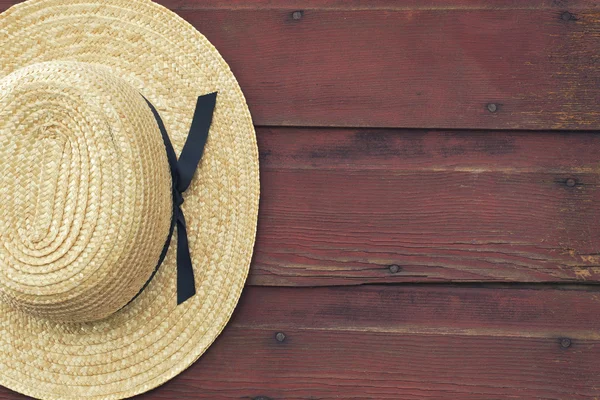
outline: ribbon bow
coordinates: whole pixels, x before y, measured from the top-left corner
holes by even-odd
[[[203,155],[213,117],[217,93],[213,93],[198,97],[197,104],[189,133],[178,160],[164,124],[156,108],[146,99],[159,127],[166,149],[173,185],[173,216],[169,235],[160,257],[156,268],[149,280],[143,287],[142,291],[153,278],[164,259],[168,250],[175,225],[177,226],[177,305],[181,304],[196,294],[194,274],[189,248],[185,218],[181,207],[184,202],[183,193],[189,188],[200,161]]]

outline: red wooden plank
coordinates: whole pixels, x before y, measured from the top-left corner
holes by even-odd
[[[600,297],[597,290],[561,290],[550,288],[474,288],[407,285],[329,288],[247,288],[233,319],[223,334],[202,358],[187,371],[164,386],[139,399],[365,399],[369,398],[386,399],[548,399],[591,400],[600,396],[600,318]],[[0,389],[0,400],[22,398]],[[282,343],[275,338],[279,331],[287,336]]]
[[[525,289],[521,290],[405,286],[401,287],[381,287],[302,289],[248,288],[233,322],[209,353],[185,374],[166,386],[142,397],[146,399],[197,398],[234,399],[240,398],[301,399],[478,399],[503,398],[526,399],[593,399],[600,395],[599,367],[600,343],[598,314],[600,302],[596,292]],[[282,343],[274,338],[279,331],[287,336]]]
[[[592,8],[600,8],[599,4],[593,0],[530,0],[526,1],[520,0],[371,0],[367,1],[361,0],[287,0],[283,2],[279,0],[215,0],[207,2],[200,0],[157,0],[157,2],[176,10],[192,9],[196,10],[219,9],[259,9],[302,10],[310,9],[331,10],[394,10],[447,9],[551,9],[567,6],[571,9]]]
[[[600,168],[600,135],[589,133],[519,133],[391,131],[272,129],[258,130],[262,161],[262,192],[258,236],[250,282],[256,285],[339,285],[390,282],[459,281],[597,282],[600,278]],[[399,271],[391,274],[389,265],[399,265]]]
[[[494,289],[449,287],[372,286],[357,288],[248,288],[232,321],[223,334],[202,358],[187,371],[164,386],[139,399],[322,399],[389,399],[402,400],[443,399],[548,399],[591,400],[600,396],[600,319],[600,298],[597,291],[541,289]],[[0,396],[2,400],[21,398],[2,390]],[[286,335],[284,342],[278,342],[275,337],[279,331]]]
[[[220,50],[236,74],[248,99],[256,123],[260,125],[477,128],[520,129],[591,129],[599,127],[600,73],[595,66],[600,50],[598,37],[600,16],[597,10],[581,10],[573,14],[575,19],[566,21],[561,18],[564,6],[550,10],[472,10],[332,11],[306,10],[301,20],[292,20],[289,10],[241,11],[207,10],[183,12],[183,16],[200,29]],[[496,112],[488,111],[487,104],[496,104]]]
[[[596,1],[536,1],[524,3],[510,0],[492,2],[488,5],[479,0],[471,7],[466,0],[424,2],[408,1],[396,6],[384,1],[376,3],[373,10],[359,3],[300,1],[291,4],[305,11],[301,18],[294,21],[290,7],[263,0],[256,10],[252,1],[206,3],[186,0],[163,0],[206,35],[220,50],[236,74],[247,97],[256,123],[260,125],[460,128],[535,129],[599,129],[600,69],[596,68],[600,54],[600,12]],[[4,6],[14,2],[4,0]]]
[[[156,0],[156,2],[176,11],[185,10],[198,10],[221,9],[241,10],[248,9],[260,10],[265,9],[288,10],[312,9],[327,10],[390,10],[394,11],[401,10],[458,9],[530,9],[534,10],[551,9],[568,6],[569,9],[576,9],[600,8],[599,4],[594,0],[530,0],[526,1],[518,0],[371,0],[367,1],[361,0],[287,0],[283,2],[279,0],[213,0],[209,1],[201,0]],[[5,9],[19,2],[18,0],[0,0],[0,9]]]

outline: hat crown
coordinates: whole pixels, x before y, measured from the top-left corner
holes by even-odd
[[[141,94],[106,68],[78,62],[51,62],[32,65],[14,72],[0,81],[0,245],[0,298],[24,312],[53,320],[78,322],[97,320],[110,315],[124,306],[140,291],[155,269],[169,233],[172,213],[171,178],[164,145],[155,118]]]

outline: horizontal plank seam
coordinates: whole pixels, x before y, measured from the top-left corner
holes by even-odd
[[[386,286],[403,287],[407,288],[411,287],[443,289],[467,289],[522,290],[576,291],[593,292],[595,293],[600,292],[600,282],[571,282],[565,283],[564,279],[560,281],[528,282],[492,282],[488,281],[450,282],[446,281],[434,282],[380,282],[344,283],[333,285],[322,285],[290,286],[263,284],[255,284],[251,283],[247,286],[299,290],[332,288],[338,289],[355,287],[360,286]]]
[[[429,126],[425,127],[421,126],[365,125],[309,125],[305,124],[301,125],[291,124],[267,124],[263,123],[254,125],[255,129],[318,130],[367,130],[375,134],[379,131],[391,131],[389,130],[404,131],[414,133],[414,131],[432,133],[438,132],[445,133],[478,133],[485,132],[486,134],[511,132],[516,133],[549,133],[572,134],[587,134],[600,132],[599,128],[582,128],[572,129],[548,128],[504,127],[487,129],[479,127],[469,128],[471,127],[459,127],[461,128],[438,126]]]
[[[437,167],[433,166],[427,167],[414,166],[408,167],[395,167],[393,168],[388,165],[378,166],[366,166],[359,164],[353,167],[346,164],[338,165],[287,165],[283,163],[269,162],[263,168],[263,170],[275,171],[280,170],[311,170],[334,171],[342,170],[346,172],[350,171],[363,172],[382,170],[388,171],[390,176],[399,176],[408,175],[415,172],[439,172],[443,173],[450,172],[479,174],[484,173],[521,174],[539,174],[541,173],[550,175],[559,174],[598,174],[598,167],[580,167],[548,168],[542,167],[538,168],[520,167],[495,167],[469,166],[455,167],[451,166],[445,167]],[[593,184],[581,183],[580,186],[595,187],[599,185]],[[397,158],[404,158],[400,153]]]
[[[543,11],[548,10],[553,11],[576,10],[592,10],[600,8],[600,6],[586,5],[572,5],[565,7],[561,7],[545,5],[533,6],[516,6],[512,5],[500,6],[478,4],[470,6],[462,4],[458,6],[452,5],[442,5],[438,6],[424,5],[414,5],[404,6],[400,5],[378,6],[318,6],[286,5],[284,4],[275,6],[271,5],[259,5],[250,3],[242,5],[217,5],[203,4],[188,6],[178,6],[169,8],[174,11],[283,11],[290,11],[294,10],[313,11],[367,12],[388,11],[404,12],[409,11],[484,11]]]
[[[411,324],[405,324],[399,320],[400,327],[389,327],[367,326],[361,327],[339,326],[315,327],[299,326],[287,323],[279,324],[264,324],[260,325],[250,324],[239,324],[234,322],[230,325],[237,328],[247,330],[264,330],[283,329],[285,328],[308,332],[329,332],[327,331],[358,333],[356,332],[369,333],[400,334],[407,334],[425,336],[433,336],[488,337],[525,338],[534,339],[559,339],[563,337],[568,337],[574,339],[596,341],[600,341],[600,333],[593,330],[576,330],[572,329],[566,330],[547,330],[543,327],[538,331],[528,332],[523,329],[523,324],[518,324],[514,325],[512,330],[507,329],[489,328],[474,328],[426,327],[421,325]]]

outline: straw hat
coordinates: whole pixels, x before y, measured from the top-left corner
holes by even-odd
[[[230,69],[207,39],[177,15],[148,0],[33,0],[14,6],[0,16],[0,384],[24,394],[44,399],[125,398],[150,390],[172,378],[196,361],[219,335],[233,312],[247,276],[255,238],[259,196],[258,156],[255,133],[245,99]]]

